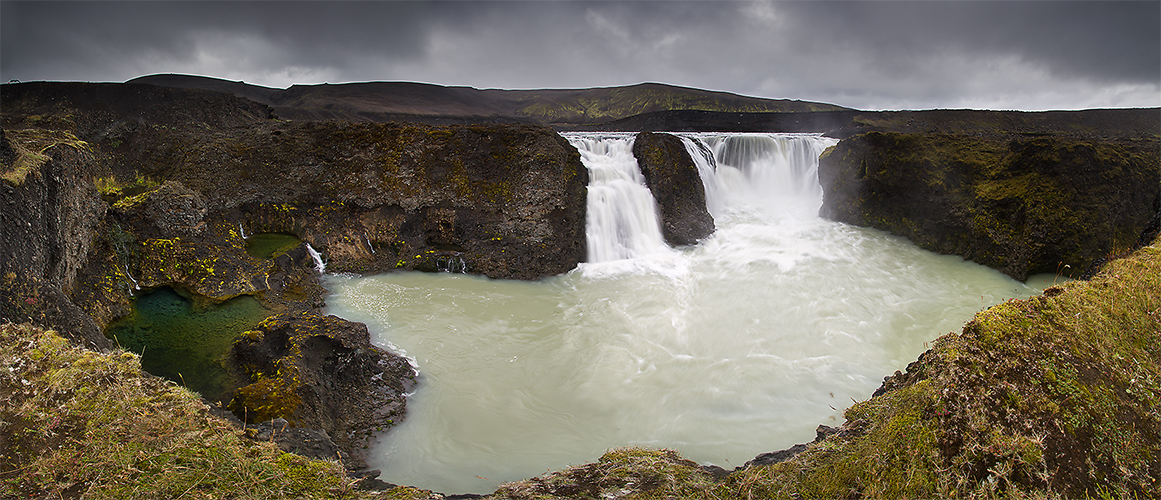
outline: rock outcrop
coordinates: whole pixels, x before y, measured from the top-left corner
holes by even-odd
[[[227,363],[252,383],[237,390],[229,406],[233,413],[253,424],[283,417],[292,427],[322,430],[345,454],[342,458],[348,469],[366,468],[364,451],[373,432],[389,427],[403,418],[405,411],[405,394],[415,382],[416,373],[404,358],[371,345],[367,326],[335,317],[295,312],[269,318],[234,343]]]
[[[154,151],[154,176],[179,181],[205,197],[208,222],[224,221],[250,232],[287,232],[301,237],[326,257],[329,269],[340,272],[380,272],[398,268],[434,271],[453,266],[471,273],[497,278],[535,279],[569,271],[585,258],[585,204],[587,173],[574,148],[548,128],[529,126],[461,126],[439,127],[411,124],[308,123],[304,124],[270,124],[243,134],[203,134],[185,148]]]
[[[1106,141],[1061,137],[998,139],[935,134],[872,133],[847,138],[821,156],[819,174],[825,198],[820,214],[836,221],[877,228],[907,237],[921,247],[941,253],[956,254],[1023,280],[1033,273],[1059,272],[1079,276],[1107,255],[1128,251],[1161,205],[1161,161],[1157,139]]]
[[[671,245],[691,245],[712,234],[715,228],[714,220],[707,210],[704,186],[697,168],[680,138],[670,134],[643,132],[636,136],[633,147],[633,152],[643,176],[659,207],[663,237]]]

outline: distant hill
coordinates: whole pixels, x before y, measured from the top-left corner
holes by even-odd
[[[294,85],[284,90],[200,76],[163,74],[140,77],[125,83],[210,90],[229,93],[271,106],[278,116],[289,119],[341,119],[363,121],[417,120],[431,123],[464,121],[534,123],[565,127],[605,123],[647,113],[688,110],[735,113],[789,113],[850,110],[841,106],[803,101],[768,99],[654,83],[647,83],[629,86],[583,89],[508,90],[455,87],[409,82],[380,82],[308,85]]]

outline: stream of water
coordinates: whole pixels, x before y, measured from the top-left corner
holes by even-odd
[[[1006,299],[1037,294],[1052,277],[1038,277],[1025,284],[957,257],[933,254],[883,232],[831,222],[816,216],[822,200],[816,173],[818,154],[835,140],[809,135],[743,134],[691,134],[682,136],[699,165],[717,232],[696,246],[674,249],[661,241],[656,211],[630,153],[632,134],[568,134],[592,174],[589,192],[589,260],[571,273],[534,282],[503,281],[450,273],[427,274],[403,272],[373,276],[327,275],[329,313],[367,324],[376,342],[413,358],[422,376],[405,421],[385,435],[372,453],[371,466],[383,470],[382,480],[448,493],[489,493],[501,482],[526,478],[598,459],[609,448],[632,445],[676,449],[691,460],[733,468],[761,454],[812,440],[817,424],[839,425],[843,409],[871,394],[884,377],[912,362],[936,336],[959,329],[976,311]]]

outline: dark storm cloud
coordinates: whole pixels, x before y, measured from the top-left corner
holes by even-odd
[[[223,66],[242,71],[291,67],[344,69],[369,53],[388,61],[403,61],[422,56],[426,32],[432,25],[454,23],[458,13],[447,4],[429,5],[401,2],[7,2],[3,4],[3,43],[0,54],[5,77],[30,72],[29,78],[44,79],[35,72],[48,72],[47,78],[94,80],[122,80],[138,74],[125,72],[141,67],[171,67],[160,71],[181,71],[207,57],[220,60]]]
[[[273,86],[327,81],[408,80],[481,87],[520,88],[609,86],[655,81],[769,97],[817,100],[864,108],[979,107],[1030,109],[1161,105],[1161,2],[1130,2],[734,2],[241,2],[79,3],[3,1],[0,66],[3,78],[120,81],[147,73],[176,72],[203,74]]]
[[[1156,83],[1161,73],[1161,2],[1045,2],[906,2],[794,2],[783,6],[799,23],[804,35],[829,40],[853,40],[868,48],[871,53],[887,62],[897,62],[941,50],[952,50],[989,55],[1013,54],[1046,65],[1062,76],[1085,76]]]

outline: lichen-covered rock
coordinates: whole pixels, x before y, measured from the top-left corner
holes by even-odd
[[[671,134],[642,132],[635,137],[633,151],[639,167],[660,210],[662,233],[666,241],[672,245],[691,245],[712,234],[715,229],[714,220],[707,210],[704,186],[697,168],[681,140]]]
[[[204,219],[206,212],[205,204],[200,195],[176,181],[167,181],[156,189],[135,197],[118,201],[117,208],[126,207],[136,203],[141,205],[142,216],[154,224],[163,235],[190,236],[203,234],[206,226]]]
[[[405,394],[414,383],[416,374],[406,359],[371,345],[367,326],[335,317],[304,313],[288,313],[269,318],[234,343],[227,363],[244,378],[253,382],[236,391],[229,407],[240,418],[251,424],[284,417],[292,426],[324,431],[342,451],[344,464],[353,469],[365,468],[364,451],[373,432],[389,428],[404,417],[406,406]]]
[[[1059,272],[1078,276],[1108,255],[1130,249],[1161,204],[1161,159],[1157,140],[1098,141],[1057,137],[1022,138],[1007,140],[935,134],[906,134],[873,132],[845,139],[820,157],[819,177],[825,197],[820,215],[837,221],[877,228],[907,237],[923,248],[946,254],[956,254],[1022,280],[1033,273]]]

